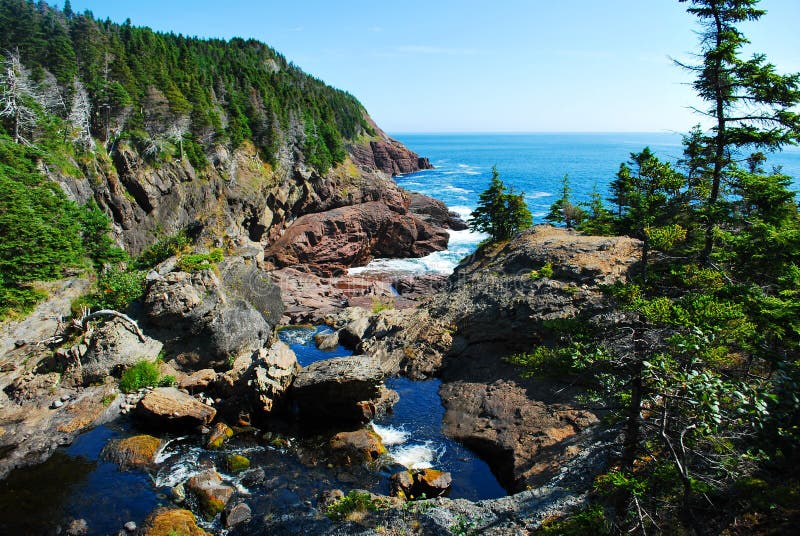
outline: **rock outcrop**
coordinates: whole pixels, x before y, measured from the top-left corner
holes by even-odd
[[[450,473],[430,468],[425,469],[402,471],[391,476],[391,487],[392,495],[408,500],[414,499],[425,498],[429,499],[446,495],[450,490],[452,482],[452,477]]]
[[[449,236],[445,229],[432,226],[408,211],[399,212],[381,202],[370,202],[331,210],[322,213],[305,215],[295,220],[282,236],[265,250],[265,256],[279,267],[303,267],[324,276],[343,274],[348,267],[365,265],[375,257],[420,257],[433,252],[446,249]]]
[[[386,453],[386,449],[377,433],[370,429],[361,429],[351,432],[340,432],[331,438],[329,445],[334,454],[334,458],[343,463],[347,464],[369,462],[377,461],[378,457]]]
[[[148,467],[154,465],[158,450],[162,443],[161,439],[145,434],[143,434],[122,439],[114,439],[108,442],[101,452],[101,457],[116,464],[122,469]]]
[[[167,536],[178,534],[189,536],[212,536],[197,525],[197,521],[193,513],[190,510],[160,507],[148,516],[142,534],[145,536]]]

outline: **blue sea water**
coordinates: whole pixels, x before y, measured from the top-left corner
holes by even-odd
[[[541,223],[550,206],[560,195],[562,177],[568,173],[574,202],[588,201],[594,188],[604,197],[621,163],[629,159],[630,153],[640,151],[647,146],[660,158],[674,163],[682,157],[682,136],[674,133],[535,133],[531,134],[394,134],[395,138],[420,155],[428,157],[435,169],[397,177],[396,181],[402,187],[435,197],[466,218],[476,206],[480,192],[486,189],[495,164],[504,183],[525,194],[536,223]],[[389,270],[396,271],[449,273],[460,259],[472,252],[482,237],[470,232],[451,232],[450,249],[421,259],[373,261],[369,267],[354,270],[355,272]],[[780,165],[784,174],[794,177],[794,189],[800,189],[800,148],[791,147],[769,156],[767,167]]]

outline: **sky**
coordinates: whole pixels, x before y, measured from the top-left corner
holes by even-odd
[[[96,18],[122,22],[129,17],[133,24],[192,36],[230,38],[235,36],[262,40],[309,73],[356,96],[379,125],[389,133],[424,132],[684,132],[702,120],[690,107],[703,107],[691,88],[691,74],[674,65],[673,59],[692,62],[698,46],[696,18],[685,12],[687,4],[672,0],[409,0],[397,1],[323,0],[71,0],[74,12],[92,11]],[[762,0],[759,6],[769,12],[760,21],[740,26],[751,42],[746,53],[763,52],[780,72],[800,72],[800,0]]]

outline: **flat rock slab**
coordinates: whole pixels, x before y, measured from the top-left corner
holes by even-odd
[[[216,414],[216,409],[200,402],[189,395],[171,387],[164,388],[157,388],[145,395],[136,407],[136,416],[151,426],[164,429],[193,427],[210,423]]]

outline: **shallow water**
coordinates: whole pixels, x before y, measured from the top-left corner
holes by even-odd
[[[171,505],[171,487],[206,469],[215,468],[226,483],[233,486],[252,508],[254,516],[305,512],[315,508],[319,491],[337,488],[345,490],[360,488],[383,494],[389,493],[389,477],[402,465],[414,468],[433,467],[451,472],[454,479],[450,497],[476,500],[506,495],[485,462],[463,446],[441,434],[444,409],[438,394],[439,380],[416,382],[403,378],[391,378],[385,383],[401,395],[392,413],[374,423],[375,430],[384,438],[390,457],[376,466],[330,467],[322,456],[328,436],[293,438],[270,432],[265,435],[237,435],[220,451],[204,450],[199,435],[166,436],[156,459],[157,467],[152,471],[138,470],[120,471],[116,465],[100,460],[100,452],[109,440],[139,433],[127,417],[82,434],[68,447],[58,449],[50,459],[42,464],[13,471],[0,485],[0,534],[19,535],[58,534],[74,519],[85,519],[91,535],[116,534],[130,520],[141,526],[147,515],[159,505]],[[330,327],[285,329],[279,335],[296,353],[300,363],[305,366],[317,360],[350,355],[350,351],[340,346],[331,352],[321,352],[314,344],[314,334],[331,332]],[[249,488],[242,483],[242,475],[225,474],[224,458],[231,453],[243,454],[250,459],[252,468],[263,468],[265,479]],[[220,528],[218,519],[212,522],[200,521],[204,527],[215,532]],[[277,437],[282,443],[272,444]]]

